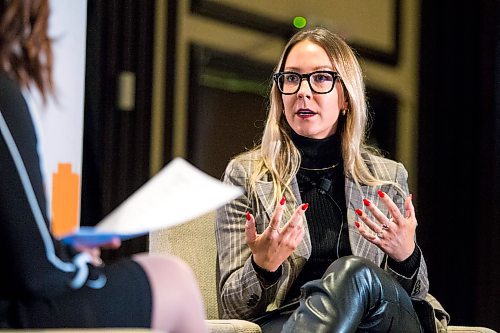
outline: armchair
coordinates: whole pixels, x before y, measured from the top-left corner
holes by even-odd
[[[150,235],[149,252],[156,253],[172,254],[181,258],[190,265],[193,270],[198,281],[205,304],[207,318],[207,324],[211,333],[261,333],[261,329],[258,325],[248,321],[242,320],[223,320],[219,319],[219,314],[216,275],[216,257],[217,253],[215,239],[214,220],[215,222],[215,212],[211,212],[189,222],[169,229],[152,232]]]

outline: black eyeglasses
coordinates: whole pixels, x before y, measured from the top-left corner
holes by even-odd
[[[274,74],[273,77],[279,90],[282,94],[289,95],[297,93],[301,87],[302,80],[306,79],[312,92],[319,94],[325,94],[331,92],[333,89],[336,79],[340,77],[338,73],[333,71],[316,71],[306,74],[302,74],[294,72],[279,72]]]

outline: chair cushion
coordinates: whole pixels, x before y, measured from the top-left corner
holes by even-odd
[[[261,333],[261,328],[256,324],[248,321],[242,320],[207,320],[207,325],[209,329],[209,332],[214,333]]]
[[[156,253],[171,254],[184,260],[193,270],[199,284],[204,300],[208,319],[218,319],[218,314],[216,276],[216,254],[217,256],[214,225],[215,227],[215,210],[191,221],[168,229],[152,232],[150,236],[149,252]]]

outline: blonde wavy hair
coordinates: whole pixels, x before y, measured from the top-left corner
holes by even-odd
[[[376,185],[391,183],[377,178],[370,171],[362,155],[363,151],[378,155],[377,149],[367,145],[365,139],[368,117],[363,76],[360,65],[353,51],[341,37],[323,28],[316,28],[311,30],[300,31],[291,38],[285,47],[275,70],[277,72],[283,71],[287,57],[293,47],[298,43],[306,40],[321,46],[327,53],[333,66],[340,76],[338,81],[341,85],[349,108],[344,116],[340,116],[338,131],[340,131],[343,162],[346,176],[351,177],[357,184]],[[281,94],[274,81],[271,88],[269,109],[261,143],[252,150],[257,152],[259,157],[254,170],[249,179],[249,196],[256,198],[256,183],[268,173],[271,177],[274,189],[273,198],[277,203],[288,192],[293,197],[290,186],[300,166],[301,160],[300,153],[291,140],[289,135],[290,129],[285,117]]]
[[[52,69],[53,59],[50,39],[47,34],[48,29],[49,7],[48,0],[0,0],[0,69],[20,84],[20,86],[29,89],[32,82],[39,89],[44,99],[53,91]]]

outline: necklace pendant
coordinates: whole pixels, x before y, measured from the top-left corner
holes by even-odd
[[[337,163],[335,164],[334,165],[322,168],[312,168],[302,167],[302,166],[299,168],[305,170],[310,171],[323,171],[331,169],[333,169],[339,164]]]

